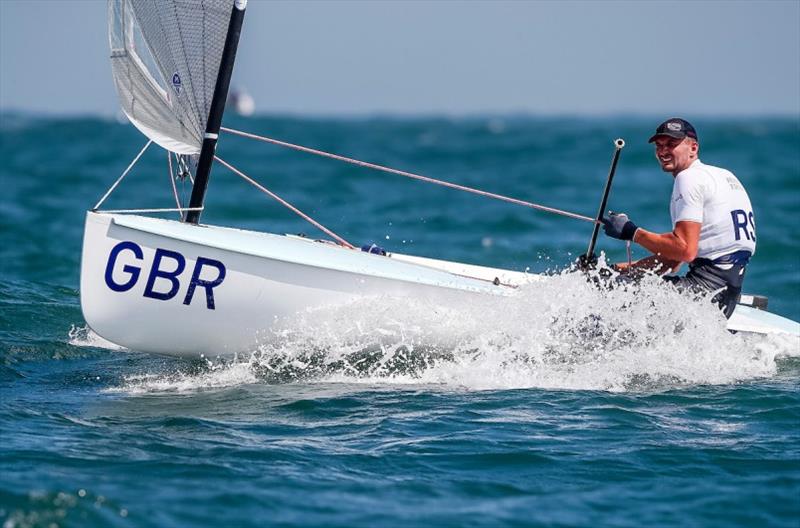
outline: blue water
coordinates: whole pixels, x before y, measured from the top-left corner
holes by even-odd
[[[454,314],[411,304],[348,306],[337,312],[296,319],[281,343],[246,354],[235,363],[168,358],[115,348],[88,330],[80,312],[78,284],[83,218],[145,142],[131,126],[94,118],[49,118],[6,113],[0,117],[0,263],[0,516],[5,526],[597,526],[798,526],[800,522],[800,343],[796,340],[727,334],[709,305],[645,284],[645,295],[593,291],[576,277],[561,277],[553,289],[530,289],[513,303],[464,306]],[[671,177],[659,172],[646,138],[661,117],[600,119],[523,117],[322,119],[275,117],[227,120],[235,127],[584,214],[594,216],[616,136],[627,139],[610,204],[650,230],[668,230]],[[536,272],[561,269],[585,249],[591,227],[587,224],[237,138],[222,137],[219,154],[354,244],[376,242],[394,251]],[[744,290],[769,296],[770,311],[800,320],[800,123],[795,119],[757,119],[697,119],[704,162],[733,169],[751,193],[758,225],[758,252],[748,270]],[[220,167],[212,175],[203,222],[276,232],[321,234]],[[108,208],[171,207],[164,152],[152,149],[109,200]],[[391,363],[359,369],[342,367],[357,356],[394,353]],[[600,246],[613,261],[625,259],[624,245],[601,237]],[[602,312],[602,331],[586,334],[586,320]],[[360,333],[356,344],[344,337],[357,325]]]

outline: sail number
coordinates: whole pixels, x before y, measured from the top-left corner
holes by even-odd
[[[181,253],[161,248],[156,248],[151,267],[145,285],[143,297],[166,301],[175,297],[180,289],[180,275],[186,270],[186,259]],[[112,291],[123,292],[131,290],[137,283],[142,273],[142,266],[125,263],[118,272],[117,279],[121,273],[124,277],[122,281],[115,280],[114,271],[118,269],[117,261],[121,254],[126,253],[139,261],[144,261],[144,252],[138,244],[130,241],[122,241],[113,247],[109,255],[105,273],[105,283]],[[215,310],[213,290],[222,283],[226,275],[226,269],[223,263],[217,260],[198,256],[183,301],[183,305],[189,305],[198,287],[205,291],[207,309]],[[209,273],[213,274],[213,279],[208,279]],[[213,270],[204,274],[205,269]]]

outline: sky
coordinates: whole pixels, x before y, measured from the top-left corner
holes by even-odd
[[[523,1],[507,2],[283,1],[249,0],[233,82],[253,95],[258,112],[316,115],[427,114],[460,115],[498,113],[609,115],[624,113],[652,115],[750,115],[775,114],[800,117],[800,0],[758,1]],[[20,110],[44,113],[115,115],[118,107],[109,67],[105,0],[0,0],[0,110]]]

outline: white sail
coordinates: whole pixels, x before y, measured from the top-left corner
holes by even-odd
[[[134,125],[143,133],[164,148],[180,154],[198,154],[200,150],[212,100],[234,0],[109,0],[108,11],[109,36],[113,76],[123,111]]]

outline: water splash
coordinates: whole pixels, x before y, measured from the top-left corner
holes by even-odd
[[[80,326],[72,325],[68,333],[68,343],[73,346],[80,347],[86,347],[99,348],[116,351],[122,350],[126,350],[125,348],[109,341],[103,338],[97,334],[87,326]]]
[[[129,392],[160,390],[187,390],[259,382],[338,382],[376,384],[432,384],[476,390],[526,388],[625,391],[658,390],[702,384],[723,384],[774,376],[780,356],[800,356],[798,339],[787,336],[734,335],[725,330],[725,319],[704,296],[688,296],[665,286],[659,277],[647,276],[637,285],[600,288],[580,275],[564,273],[522,287],[513,298],[477,298],[469,304],[454,306],[418,299],[371,297],[339,306],[309,310],[281,323],[273,338],[245,358],[213,366],[201,373],[129,378],[124,389]]]
[[[221,389],[255,383],[259,381],[255,372],[248,363],[236,361],[230,362],[215,362],[205,359],[202,364],[196,365],[187,371],[177,371],[166,374],[160,373],[156,374],[150,373],[125,376],[123,386],[106,389],[106,393],[122,393],[135,395],[167,392],[176,393],[182,393],[206,390]]]

